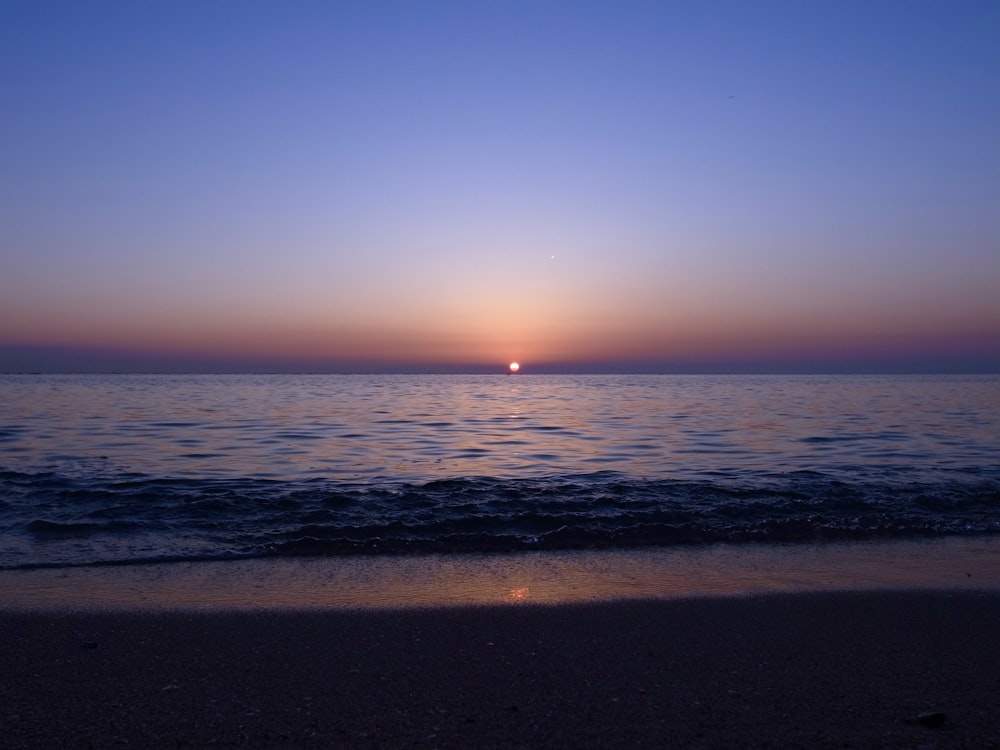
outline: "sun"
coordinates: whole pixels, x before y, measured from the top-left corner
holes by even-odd
[[[509,364],[509,370],[511,374],[516,373],[520,370],[520,366],[518,362],[514,361]]]

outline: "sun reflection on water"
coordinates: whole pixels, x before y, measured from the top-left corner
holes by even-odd
[[[521,587],[509,590],[507,598],[510,601],[516,603],[527,601],[529,596],[529,587]]]

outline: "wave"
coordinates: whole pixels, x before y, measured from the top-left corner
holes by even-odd
[[[464,477],[418,483],[346,483],[324,478],[290,482],[261,479],[190,480],[129,475],[81,478],[56,474],[0,471],[0,532],[13,543],[0,556],[0,569],[214,559],[219,558],[541,551],[699,544],[883,539],[1000,532],[1000,469],[942,470],[934,481],[911,481],[906,467],[860,471],[853,480],[818,472],[713,472],[703,480],[642,479],[614,472],[532,478]]]

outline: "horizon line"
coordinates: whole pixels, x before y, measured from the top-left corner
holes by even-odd
[[[165,370],[80,370],[62,369],[40,370],[0,370],[0,376],[135,376],[139,375],[158,376],[307,376],[460,376],[465,375],[511,377],[586,375],[619,376],[829,376],[854,375],[1000,375],[1000,368],[843,368],[837,369],[799,367],[778,369],[769,368],[667,369],[562,369],[542,368],[514,373],[500,368],[494,369],[367,369],[335,370],[304,369],[270,370],[243,369],[235,370],[187,369]]]

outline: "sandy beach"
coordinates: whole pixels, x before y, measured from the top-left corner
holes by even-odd
[[[997,706],[1000,699],[1000,597],[994,593],[910,591],[792,594],[540,606],[536,605],[367,611],[346,610],[195,612],[90,611],[86,612],[24,611],[0,613],[0,706],[4,747],[348,747],[481,748],[678,747],[979,748],[1000,746]]]

